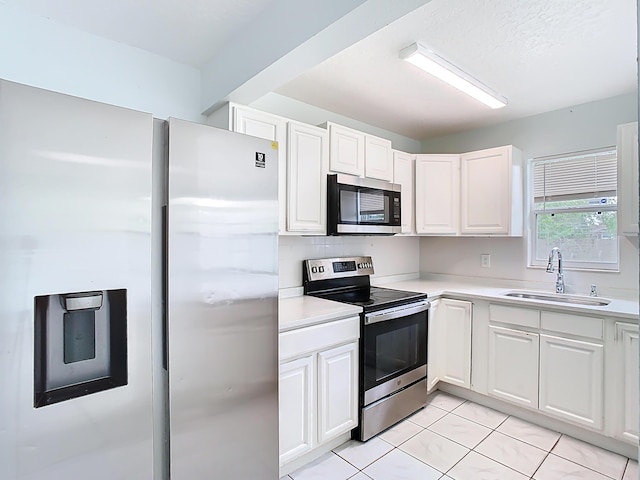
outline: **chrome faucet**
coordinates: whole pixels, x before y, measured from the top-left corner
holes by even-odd
[[[564,276],[563,269],[562,256],[560,251],[558,247],[553,247],[549,255],[548,264],[546,270],[549,274],[554,272],[553,259],[557,253],[558,265],[556,284],[556,293],[564,293]]]

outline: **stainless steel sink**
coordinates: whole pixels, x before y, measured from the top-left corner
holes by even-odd
[[[576,295],[558,294],[542,292],[520,291],[509,291],[504,294],[504,296],[515,298],[529,299],[569,304],[592,306],[606,306],[611,302],[609,299]]]

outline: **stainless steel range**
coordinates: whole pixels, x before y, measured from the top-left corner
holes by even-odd
[[[426,381],[427,365],[427,321],[430,304],[426,294],[370,286],[370,276],[374,273],[372,257],[346,257],[338,258],[304,260],[303,265],[303,285],[305,294],[330,300],[362,306],[359,352],[359,426],[353,432],[353,438],[365,441],[398,422],[426,405],[427,391]]]

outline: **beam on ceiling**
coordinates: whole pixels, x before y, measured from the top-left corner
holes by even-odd
[[[249,104],[318,64],[396,20],[427,3],[432,0],[404,0],[400,1],[376,0],[276,0],[271,6],[245,28],[238,32],[216,56],[202,68],[202,90],[203,114],[207,115],[228,101]]]

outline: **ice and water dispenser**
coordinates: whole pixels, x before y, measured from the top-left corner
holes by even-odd
[[[34,404],[36,408],[109,389],[127,384],[127,306],[125,289],[44,295],[35,297]]]

